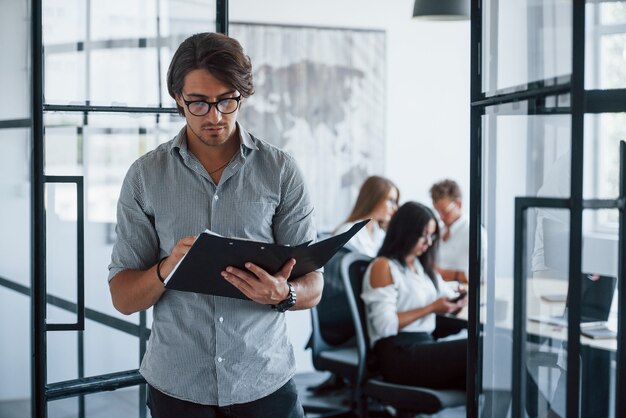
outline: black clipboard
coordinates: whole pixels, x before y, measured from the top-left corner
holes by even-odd
[[[276,273],[291,258],[297,259],[290,278],[296,278],[323,267],[339,249],[343,247],[353,236],[367,224],[369,219],[355,223],[348,231],[312,244],[308,242],[293,247],[289,246],[247,240],[227,238],[204,232],[200,234],[190,249],[171,274],[165,279],[166,289],[192,292],[248,300],[250,299],[220,275],[228,265],[245,270],[244,264],[250,261],[272,274]]]

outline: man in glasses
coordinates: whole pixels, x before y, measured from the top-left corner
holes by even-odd
[[[437,265],[438,270],[444,280],[467,283],[468,279],[469,247],[469,233],[470,223],[468,218],[462,212],[462,197],[461,190],[457,182],[448,178],[434,184],[430,190],[433,206],[439,215],[442,224]],[[484,249],[486,242],[486,234],[482,231],[481,241]]]
[[[152,333],[140,370],[149,385],[148,402],[153,418],[172,417],[302,417],[303,413],[292,378],[295,371],[294,353],[286,333],[285,310],[308,309],[318,303],[322,288],[322,273],[313,272],[287,282],[296,260],[289,260],[275,276],[248,262],[244,271],[230,266],[218,277],[198,277],[198,280],[227,280],[249,297],[249,301],[165,289],[163,282],[193,243],[196,235],[207,228],[220,235],[295,246],[316,238],[312,220],[313,210],[302,175],[292,157],[248,132],[236,121],[244,101],[254,93],[251,64],[238,41],[221,34],[201,33],[186,39],[174,54],[167,76],[168,92],[175,99],[179,113],[186,118],[186,125],[173,139],[138,159],[129,170],[123,184],[118,205],[117,240],[113,249],[109,280],[113,303],[120,312],[129,314],[153,307]],[[207,258],[221,256],[207,253]]]

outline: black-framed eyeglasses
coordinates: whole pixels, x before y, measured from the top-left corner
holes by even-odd
[[[457,203],[455,201],[451,201],[442,211],[438,211],[441,216],[447,216],[457,207]]]
[[[205,100],[186,100],[183,96],[183,101],[192,115],[197,116],[203,116],[209,113],[213,105],[219,113],[226,114],[234,113],[238,109],[240,100],[243,97],[240,95],[236,97],[221,99],[215,102],[209,102]]]
[[[431,242],[435,242],[438,238],[438,234],[436,233],[431,234],[425,233],[418,238],[421,239],[427,242],[429,241]]]

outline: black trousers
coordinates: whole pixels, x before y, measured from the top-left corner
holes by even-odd
[[[467,343],[466,339],[438,342],[428,333],[403,332],[395,336],[388,337],[378,341],[375,345],[374,350],[379,370],[383,378],[388,382],[401,384],[427,387],[435,389],[466,389]]]
[[[231,405],[222,407],[198,404],[171,397],[148,385],[148,399],[147,404],[151,412],[152,418],[269,418],[304,418],[304,411],[299,401],[295,383],[291,380],[275,392],[263,398],[248,403]]]

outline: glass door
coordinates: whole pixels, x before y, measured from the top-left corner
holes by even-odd
[[[0,384],[0,410],[6,402],[21,416],[59,416],[87,417],[105,408],[110,416],[146,417],[144,381],[137,371],[150,331],[151,315],[150,311],[125,317],[112,308],[106,279],[115,232],[116,201],[124,175],[133,160],[173,137],[184,124],[166,90],[165,75],[173,52],[182,40],[195,32],[227,29],[226,1],[143,0],[137,1],[46,0],[1,2],[0,9],[2,40],[12,39],[3,50],[2,79],[6,81],[5,93],[0,101],[0,138],[4,146],[0,164],[2,172],[3,202],[1,213],[0,311],[4,312],[0,325],[3,335],[12,335],[10,344],[0,344],[0,369],[5,377]]]
[[[471,196],[470,331],[470,375],[468,415],[474,417],[523,417],[527,416],[594,417],[620,416],[624,386],[624,302],[623,265],[624,153],[626,94],[624,88],[623,43],[625,2],[551,0],[547,1],[486,0],[472,2],[472,95]],[[485,262],[481,269],[480,227],[487,231]]]

